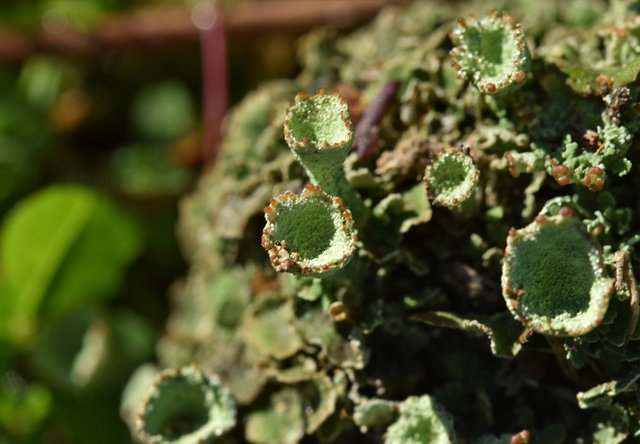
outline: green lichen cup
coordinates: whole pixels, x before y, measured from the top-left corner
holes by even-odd
[[[327,195],[318,186],[308,185],[299,196],[289,191],[273,199],[265,210],[266,223],[262,236],[262,246],[267,250],[271,262],[276,271],[305,275],[321,275],[344,267],[351,259],[355,251],[357,238],[352,228],[353,220],[350,212],[340,198]]]
[[[342,165],[351,147],[353,136],[352,124],[349,117],[348,107],[346,103],[337,93],[322,90],[316,94],[311,96],[300,93],[296,96],[294,104],[287,109],[284,128],[286,142],[293,151],[301,160],[304,165],[309,161],[316,162],[314,158],[319,156],[323,158],[322,163]]]
[[[463,19],[459,19],[450,36],[455,46],[451,51],[452,65],[457,72],[459,78],[467,78],[483,93],[494,94],[512,89],[525,81],[528,74],[530,63],[530,56],[521,26],[513,20],[511,16],[506,13],[494,12],[482,18],[470,17]]]
[[[509,234],[502,271],[502,290],[506,304],[515,317],[536,332],[553,336],[581,336],[600,325],[608,307],[613,288],[613,280],[606,275],[600,248],[596,241],[566,206],[556,216],[539,215],[533,223],[519,230],[512,229]]]
[[[433,156],[429,161],[426,167],[424,177],[428,195],[431,200],[432,204],[447,207],[455,207],[470,197],[479,180],[479,171],[468,150],[462,150],[444,149]]]
[[[229,392],[214,379],[207,376],[194,366],[175,369],[168,369],[163,371],[156,377],[146,398],[136,424],[136,434],[138,439],[145,444],[199,444],[209,442],[232,428],[235,424],[235,404]]]

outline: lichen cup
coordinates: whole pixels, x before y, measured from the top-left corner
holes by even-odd
[[[468,78],[482,93],[493,94],[503,92],[518,86],[524,82],[528,74],[531,57],[524,38],[524,33],[520,27],[509,14],[494,12],[482,18],[471,17],[460,19],[450,35],[455,47],[451,50],[452,64],[457,71],[459,78]]]
[[[365,213],[364,203],[347,181],[344,170],[344,162],[350,151],[353,140],[353,131],[347,104],[338,93],[321,90],[316,94],[310,96],[300,93],[296,97],[294,102],[287,110],[284,126],[285,140],[295,156],[304,167],[312,184],[319,186],[325,193],[342,198],[356,217],[361,223]]]
[[[599,245],[582,223],[569,209],[565,208],[554,216],[539,215],[533,223],[519,230],[512,229],[508,237],[502,273],[502,292],[507,305],[513,315],[535,332],[553,336],[581,336],[600,325],[606,312],[613,289],[613,279],[608,277],[605,270]]]
[[[454,207],[460,204],[471,196],[479,180],[479,171],[467,149],[456,150],[448,148],[433,155],[426,167],[424,177],[428,195],[431,200],[432,204],[447,207]]]
[[[308,185],[300,195],[290,192],[285,193],[273,199],[265,210],[266,223],[262,236],[262,246],[267,250],[272,264],[277,271],[312,276],[326,275],[326,273],[342,268],[350,261],[355,251],[357,238],[352,228],[353,220],[350,212],[340,198],[327,195],[318,186]]]
[[[138,439],[145,444],[198,444],[210,442],[232,428],[235,424],[236,407],[228,390],[220,385],[215,378],[209,377],[193,366],[176,369],[167,369],[158,374],[146,397],[140,414],[136,423],[136,434]]]

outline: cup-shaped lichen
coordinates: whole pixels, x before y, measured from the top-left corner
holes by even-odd
[[[344,199],[348,207],[358,215],[362,209],[362,202],[352,189],[345,176],[344,169],[344,162],[352,145],[353,133],[347,103],[336,93],[322,91],[312,96],[307,96],[301,93],[296,96],[295,102],[287,111],[284,127],[285,140],[296,157],[305,168],[312,183],[321,187],[323,191],[330,195],[338,196]]]
[[[424,181],[426,185],[428,194],[433,204],[448,207],[456,206],[468,198],[471,194],[478,182],[479,178],[479,171],[467,150],[460,150],[444,149],[431,158],[425,170]]]
[[[356,237],[352,229],[353,222],[351,214],[339,197],[333,197],[323,193],[318,186],[308,185],[299,196],[289,191],[273,199],[265,210],[266,223],[262,236],[262,245],[268,252],[272,264],[277,271],[308,275],[320,274],[341,268],[347,264],[355,251]]]
[[[450,444],[454,442],[455,438],[452,421],[447,412],[428,396],[424,395],[419,397],[410,397],[401,403],[399,409],[399,418],[387,429],[386,434],[385,444]]]
[[[450,35],[455,47],[451,50],[452,64],[460,78],[468,78],[481,92],[492,94],[504,91],[516,85],[523,83],[526,78],[530,63],[530,54],[524,39],[524,34],[519,24],[515,23],[512,17],[506,13],[494,12],[480,19],[472,17],[465,19],[460,19]]]
[[[307,96],[301,93],[296,96],[295,102],[287,111],[284,128],[286,141],[295,154],[307,169],[312,181],[324,188],[324,181],[335,182],[335,170],[341,170],[352,144],[353,134],[347,103],[336,93],[329,93],[321,90],[317,95]],[[338,194],[332,192],[328,189],[329,194]]]
[[[215,380],[208,377],[195,367],[186,367],[179,369],[169,369],[160,373],[155,380],[144,402],[142,411],[137,422],[137,436],[144,444],[200,444],[221,435],[230,429],[235,425],[235,405],[228,391]]]
[[[558,215],[550,217],[539,215],[533,223],[519,230],[512,229],[509,234],[502,272],[502,285],[503,295],[511,312],[532,330],[543,334],[561,336],[579,336],[587,333],[600,324],[606,312],[613,287],[613,280],[608,277],[604,268],[601,251],[596,241],[580,221],[568,211],[561,211]]]

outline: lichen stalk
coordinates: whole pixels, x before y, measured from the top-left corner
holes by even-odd
[[[338,93],[321,90],[317,94],[310,96],[300,93],[295,98],[295,102],[287,110],[284,126],[285,141],[305,169],[312,184],[317,185],[327,194],[340,197],[345,201],[347,206],[356,216],[356,221],[364,215],[364,204],[347,180],[344,171],[344,162],[352,146],[353,138],[353,126],[349,116],[348,105]]]

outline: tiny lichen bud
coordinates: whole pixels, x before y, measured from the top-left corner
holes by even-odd
[[[352,229],[353,221],[350,212],[339,198],[329,196],[321,191],[319,187],[308,185],[300,195],[288,192],[277,197],[269,207],[270,211],[265,211],[266,224],[262,236],[262,245],[268,251],[270,260],[276,271],[309,275],[320,274],[342,268],[348,263],[355,251],[356,238]]]
[[[520,25],[515,23],[512,17],[505,13],[494,12],[480,19],[470,17],[465,20],[459,20],[451,34],[451,38],[456,47],[451,51],[452,63],[460,77],[469,78],[481,92],[492,94],[507,90],[524,82],[526,78],[530,63],[530,55]]]
[[[559,185],[564,186],[571,184],[570,172],[569,168],[564,165],[557,165],[552,167],[551,172],[552,177],[554,178]]]
[[[429,162],[425,170],[424,181],[426,185],[428,194],[433,204],[448,207],[456,206],[468,198],[477,185],[479,178],[479,171],[470,155],[463,150],[444,149],[433,157],[429,159]]]
[[[585,334],[600,325],[607,309],[613,286],[612,281],[606,274],[600,249],[596,241],[577,218],[570,212],[560,210],[557,216],[545,217],[543,221],[537,217],[535,222],[509,235],[503,264],[502,281],[503,296],[511,312],[533,331],[549,335],[574,336]]]
[[[198,444],[219,436],[231,429],[235,424],[236,411],[234,402],[229,392],[214,379],[206,376],[195,367],[184,367],[179,369],[166,369],[157,376],[144,402],[142,410],[136,426],[136,433],[139,440],[145,444]]]
[[[603,189],[605,182],[603,176],[604,172],[601,168],[595,167],[590,167],[587,171],[584,177],[581,181],[583,185],[587,187],[592,191],[599,191]]]

